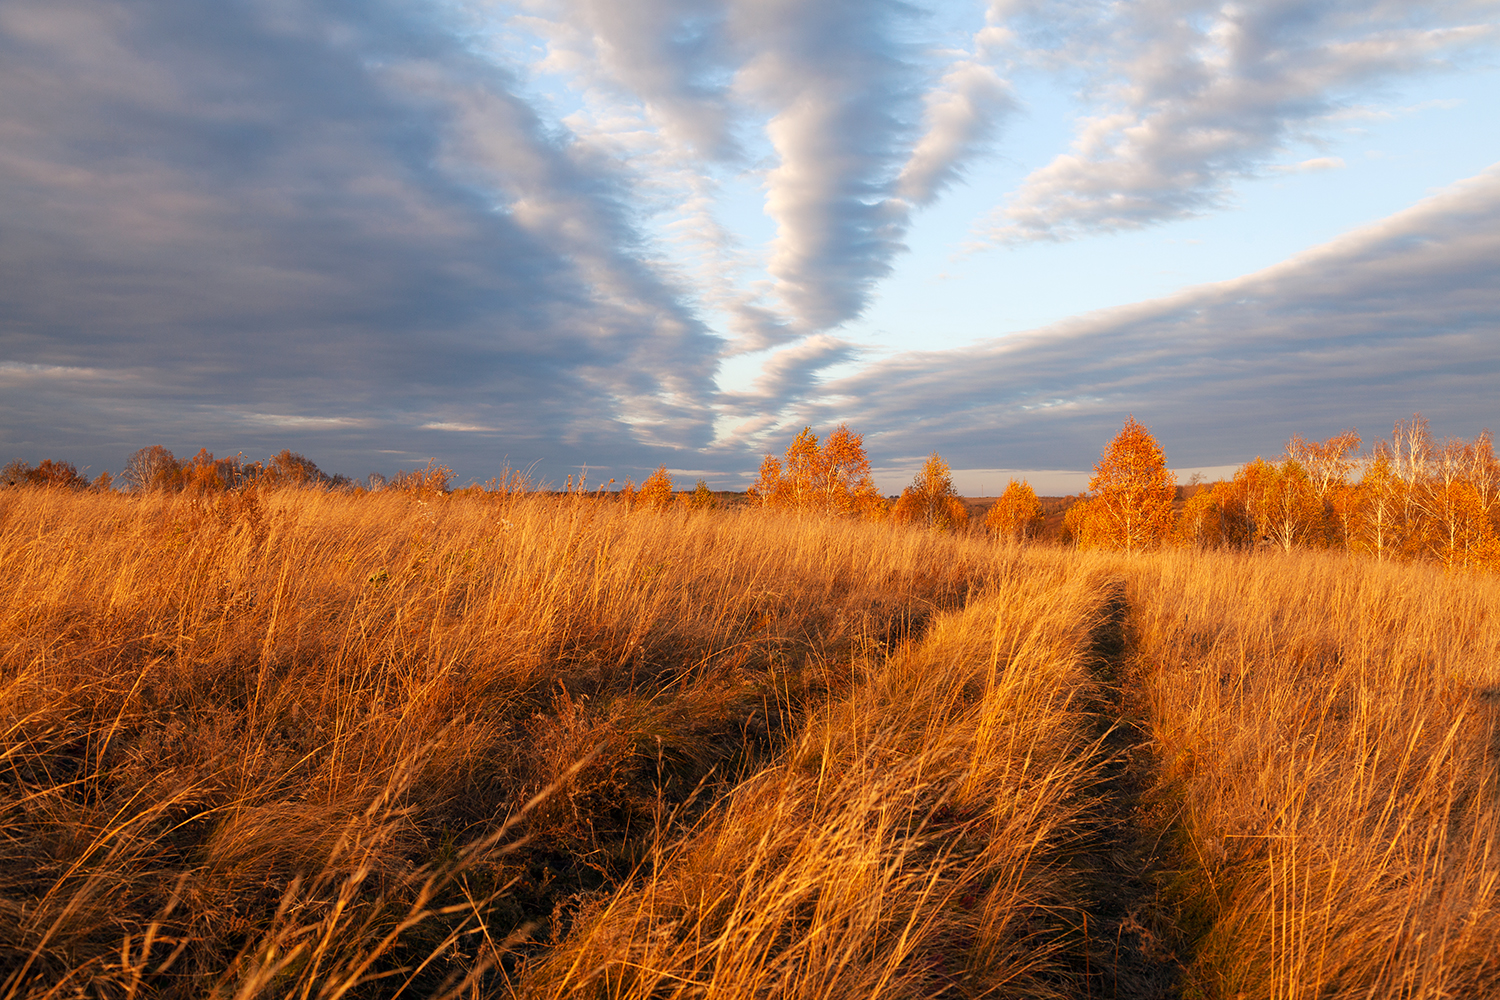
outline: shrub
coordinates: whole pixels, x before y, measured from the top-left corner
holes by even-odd
[[[73,489],[87,488],[90,484],[86,477],[82,476],[72,463],[43,459],[35,468],[21,460],[15,460],[0,470],[0,486],[34,486]]]

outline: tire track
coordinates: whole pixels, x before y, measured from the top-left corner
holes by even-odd
[[[1188,945],[1177,925],[1175,910],[1164,891],[1178,867],[1166,853],[1172,844],[1161,823],[1151,821],[1145,801],[1156,771],[1146,722],[1132,711],[1128,693],[1128,608],[1123,580],[1110,582],[1103,613],[1091,636],[1090,667],[1096,683],[1091,710],[1098,726],[1100,762],[1095,825],[1074,865],[1081,877],[1087,904],[1083,980],[1086,997],[1128,1000],[1173,1000],[1181,996]]]

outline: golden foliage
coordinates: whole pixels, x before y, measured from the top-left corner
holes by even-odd
[[[1166,539],[1173,526],[1173,500],[1175,496],[1175,477],[1167,470],[1165,456],[1146,428],[1130,416],[1122,429],[1101,455],[1089,484],[1088,524],[1080,532],[1080,541],[1087,545],[1136,551],[1157,547]]]
[[[653,472],[641,485],[634,499],[634,508],[652,511],[664,511],[673,504],[673,481],[664,464]]]
[[[893,519],[898,523],[914,524],[941,530],[950,530],[964,525],[968,518],[967,508],[958,496],[952,482],[950,468],[935,450],[925,462],[916,475],[912,484],[904,489],[892,513]]]
[[[88,479],[80,473],[72,463],[44,459],[34,467],[22,460],[15,460],[0,469],[0,486],[30,486],[47,488],[82,489],[90,486]],[[107,488],[110,481],[108,472],[101,474],[102,488]]]
[[[1023,540],[1034,535],[1043,523],[1043,511],[1039,500],[1027,481],[1012,478],[1004,491],[991,508],[986,518],[986,527],[1009,540]]]
[[[764,457],[758,478],[748,491],[752,503],[764,508],[881,520],[885,515],[885,502],[874,485],[862,437],[841,423],[821,446],[810,427],[805,427],[787,448],[784,462],[769,454]]]

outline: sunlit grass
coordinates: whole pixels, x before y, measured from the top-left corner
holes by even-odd
[[[1197,997],[1485,996],[1500,990],[1496,771],[1500,676],[1500,585],[1493,579],[1327,554],[1081,553],[887,525],[732,511],[639,512],[576,496],[271,491],[195,498],[8,489],[0,499],[0,997],[95,996],[1081,996],[1095,988],[1098,831],[1127,823],[1165,855],[1158,905],[1180,929],[1184,989]],[[1142,732],[1143,808],[1126,816],[1101,781],[1115,710]],[[1094,640],[1110,601],[1123,592],[1126,646],[1117,663],[1100,670]]]

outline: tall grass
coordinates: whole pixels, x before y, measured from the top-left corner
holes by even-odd
[[[425,992],[497,960],[509,937],[559,933],[571,903],[633,871],[655,841],[665,811],[686,816],[790,737],[803,704],[848,683],[855,656],[897,641],[941,607],[958,607],[995,563],[987,547],[926,534],[818,521],[681,513],[626,515],[614,506],[569,499],[330,494],[295,490],[201,499],[9,490],[0,495],[0,774],[0,996],[68,992],[84,983],[102,993],[326,995],[432,957],[417,983]]]
[[[1102,854],[1130,841],[1133,826],[1162,851],[1186,962],[1186,994],[1205,998],[1462,997],[1499,995],[1500,588],[1495,581],[1324,554],[1153,553],[1127,557],[1009,546],[915,529],[748,512],[637,512],[575,496],[268,491],[196,499],[12,489],[0,496],[0,997],[677,996],[758,997],[1079,996],[1099,986]],[[1123,587],[1126,645],[1111,669],[1098,669],[1098,636]],[[1130,769],[1109,760],[1115,711],[1146,742]],[[1141,811],[1121,775],[1154,784]]]
[[[1500,994],[1500,785],[1500,590],[1492,579],[1315,554],[1273,557],[1165,554],[1139,565],[1132,589],[1139,690],[1157,742],[1164,790],[1178,813],[1202,940],[1192,979],[1204,995],[1230,997],[1479,997]]]
[[[848,692],[811,715],[795,743],[776,763],[738,786],[723,805],[659,859],[637,885],[610,898],[523,981],[526,995],[542,997],[892,997],[946,995],[1066,996],[1084,947],[1078,931],[1085,921],[1063,859],[1078,843],[1093,777],[1093,730],[1082,707],[1091,679],[1084,662],[1101,591],[1063,555],[1052,553],[1020,562],[1020,571],[963,611],[944,616],[924,643],[903,647]]]

